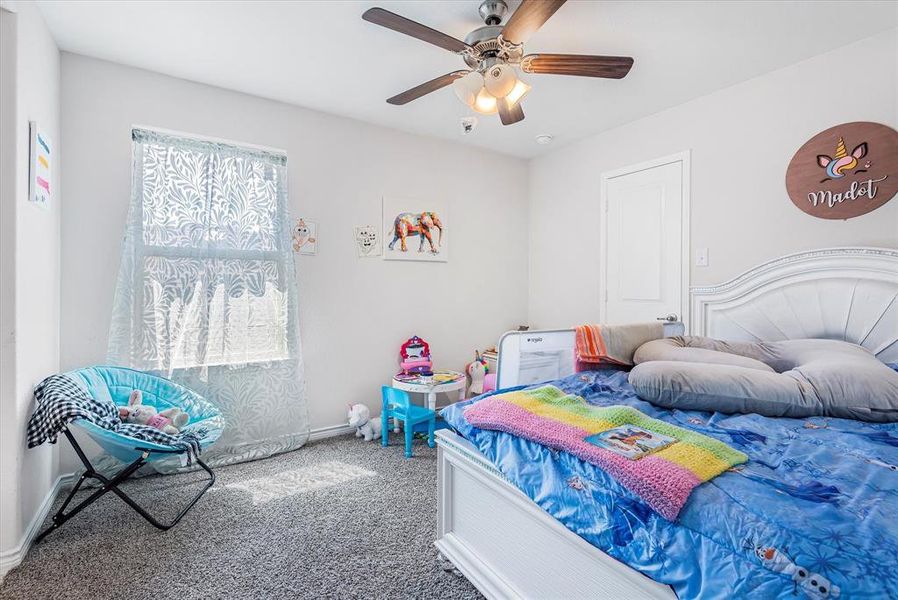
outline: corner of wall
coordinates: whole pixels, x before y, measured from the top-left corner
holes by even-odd
[[[4,300],[12,299],[12,311],[3,313],[3,366],[4,381],[0,403],[4,417],[0,431],[3,441],[3,484],[0,488],[0,573],[21,560],[30,543],[30,532],[40,525],[59,485],[57,447],[26,449],[23,442],[33,400],[32,389],[43,378],[59,370],[60,268],[60,207],[61,203],[59,158],[60,140],[60,53],[37,5],[33,3],[15,3],[3,2],[3,30],[5,55],[3,72],[4,96],[13,100],[12,107],[3,112],[3,129],[9,128],[8,145],[4,145],[1,170],[12,180],[1,187],[3,200],[4,229],[3,244]],[[48,211],[28,202],[30,121],[36,121],[54,143],[51,159],[51,205]]]

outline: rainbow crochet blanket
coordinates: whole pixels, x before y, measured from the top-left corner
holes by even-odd
[[[590,405],[578,396],[566,394],[554,386],[549,385],[537,388],[498,394],[474,403],[464,411],[465,418],[477,428],[503,431],[572,454],[601,468],[644,501],[654,510],[670,521],[675,520],[693,488],[717,476],[729,468],[747,461],[747,456],[712,438],[651,418],[635,409],[627,406],[598,407]],[[632,425],[676,439],[675,443],[635,461],[585,441],[591,435],[623,425]]]

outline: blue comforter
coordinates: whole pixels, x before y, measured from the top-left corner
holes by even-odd
[[[463,408],[478,399],[452,405],[441,412],[446,421],[480,450],[515,485],[561,523],[604,552],[657,581],[672,586],[679,598],[898,598],[898,424],[878,424],[827,418],[792,419],[660,409],[638,398],[627,380],[627,372],[611,370],[579,373],[552,383],[597,405],[626,404],[656,418],[708,435],[747,453],[750,461],[696,488],[675,523],[665,520],[598,468],[572,456],[506,433],[477,429],[464,420]]]

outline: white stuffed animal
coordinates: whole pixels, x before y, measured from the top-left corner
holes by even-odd
[[[146,425],[160,430],[170,435],[178,435],[180,431],[189,421],[189,416],[179,408],[170,408],[157,413],[157,409],[151,405],[142,405],[142,390],[134,389],[129,396],[129,405],[120,407],[118,409],[120,419],[125,422]]]
[[[484,381],[487,370],[486,361],[480,357],[479,352],[475,352],[475,360],[467,365],[466,372],[470,380],[470,384],[468,388],[468,397],[470,398],[482,394]]]
[[[364,437],[365,441],[369,441],[381,437],[381,423],[380,419],[372,419],[369,408],[365,405],[360,403],[353,405],[349,405],[348,417],[349,425],[356,428],[356,437]]]

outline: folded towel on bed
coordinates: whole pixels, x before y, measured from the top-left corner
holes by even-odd
[[[590,364],[634,365],[633,358],[635,351],[644,343],[665,337],[663,323],[654,323],[619,325],[604,325],[590,324],[577,326],[575,339],[576,345],[577,371],[586,370]]]
[[[504,393],[484,398],[465,409],[464,416],[469,423],[479,428],[502,431],[572,454],[602,469],[643,500],[654,510],[669,520],[674,521],[694,488],[734,466],[747,461],[747,456],[719,441],[650,417],[629,406],[598,407],[588,404],[580,397],[567,394],[552,385],[537,388]],[[589,436],[623,425],[630,425],[677,439],[675,443],[635,461],[586,441]]]

